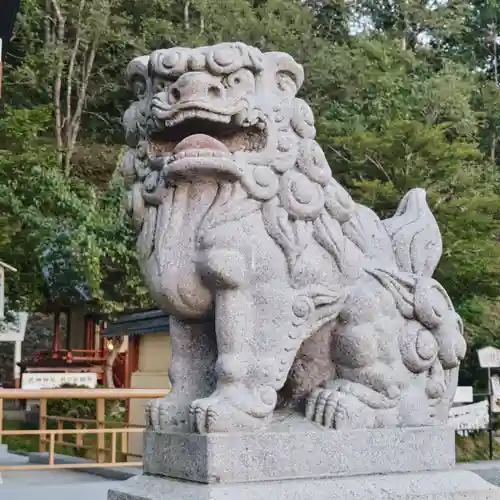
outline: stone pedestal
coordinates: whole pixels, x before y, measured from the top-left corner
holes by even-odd
[[[144,473],[204,483],[234,483],[296,479],[311,479],[376,474],[398,473],[450,469],[455,463],[453,430],[436,427],[404,429],[397,428],[343,432],[319,430],[308,430],[289,432],[281,431],[247,434],[164,434],[148,432],[145,437]]]
[[[120,489],[110,491],[108,500],[346,500],[350,499],[377,500],[385,499],[398,500],[479,499],[500,500],[500,490],[471,472],[455,469],[455,442],[453,429],[444,427],[374,429],[344,432],[324,429],[302,419],[291,417],[274,423],[266,432],[234,434],[212,434],[208,435],[146,432],[144,474],[126,482]]]
[[[500,490],[471,472],[452,470],[441,472],[417,473],[363,476],[331,479],[271,481],[267,482],[208,485],[192,483],[146,475],[136,477],[124,483],[122,488],[109,491],[108,500],[473,500],[500,500]]]

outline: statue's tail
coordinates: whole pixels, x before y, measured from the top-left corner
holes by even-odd
[[[374,268],[367,271],[373,276],[394,296],[398,309],[408,322],[400,338],[400,346],[403,362],[408,369],[416,374],[426,372],[426,392],[434,408],[434,416],[437,421],[445,421],[456,389],[458,372],[460,361],[464,359],[466,348],[462,321],[454,309],[450,298],[442,286],[431,278],[442,254],[442,242],[438,225],[427,204],[425,191],[421,189],[413,189],[406,194],[393,217],[382,222],[391,241],[397,270]]]
[[[431,277],[441,257],[442,251],[442,241],[438,225],[427,204],[426,193],[424,189],[412,189],[402,199],[394,216],[382,222],[393,244],[393,249],[399,270],[404,272]]]

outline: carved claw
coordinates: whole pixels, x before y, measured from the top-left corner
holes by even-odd
[[[208,398],[196,400],[191,404],[189,412],[189,423],[191,432],[196,432],[202,434],[216,432],[224,432],[260,429],[269,423],[274,405],[270,406],[265,413],[242,409],[232,397],[233,393],[226,394],[217,392]]]
[[[159,403],[160,399],[152,399],[146,406],[145,410],[146,416],[146,420],[148,427],[155,429],[158,427],[159,421]]]
[[[219,432],[243,431],[260,429],[269,422],[270,417],[264,418],[258,418],[251,416],[235,407],[228,400],[221,400],[207,406],[206,402],[192,404],[202,404],[202,406],[196,406],[191,409],[191,423],[195,426],[190,429],[201,434]]]
[[[337,412],[341,397],[341,393],[335,390],[325,389],[318,389],[312,393],[307,402],[306,415],[307,418],[319,424],[329,428],[336,428]]]
[[[368,428],[376,426],[375,415],[375,411],[367,406],[353,395],[344,391],[342,388],[336,389],[318,389],[313,392],[308,399],[306,409],[306,418],[326,427],[338,429],[347,429]]]
[[[212,397],[195,400],[191,405],[189,409],[189,427],[191,432],[196,432],[202,434],[209,432],[208,417],[208,413],[212,414],[211,405],[215,404],[219,399],[215,396]]]
[[[186,425],[188,420],[188,403],[182,403],[174,397],[170,397],[170,395],[164,398],[160,398],[150,401],[146,407],[146,419],[148,427],[149,427],[156,431],[164,431],[170,428],[182,426]]]

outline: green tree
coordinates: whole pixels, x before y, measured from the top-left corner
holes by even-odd
[[[500,289],[498,141],[500,133],[497,51],[497,2],[452,0],[447,2],[364,0],[212,0],[149,0],[141,2],[130,0],[24,0],[6,68],[5,98],[11,107],[0,120],[0,148],[11,153],[0,156],[0,257],[22,270],[12,281],[10,296],[23,303],[39,304],[44,292],[42,254],[57,270],[55,282],[59,294],[68,295],[73,283],[85,283],[92,300],[111,308],[148,300],[135,265],[133,237],[120,204],[122,186],[113,175],[122,144],[121,117],[130,97],[122,82],[123,69],[131,58],[161,47],[210,44],[228,40],[241,40],[267,50],[285,50],[304,63],[307,78],[302,93],[315,110],[319,138],[336,177],[348,186],[355,198],[388,217],[406,190],[418,186],[424,187],[442,230],[445,250],[436,276],[445,285],[465,320],[472,347],[498,341],[496,305]],[[474,373],[473,363],[464,373]]]
[[[82,300],[86,297],[106,308],[127,307],[146,303],[149,299],[138,273],[135,255],[134,236],[126,222],[121,203],[123,192],[120,180],[113,177],[122,142],[121,117],[130,97],[122,79],[123,71],[130,58],[161,47],[186,44],[197,45],[239,38],[263,47],[305,51],[303,41],[310,38],[314,19],[311,13],[298,1],[289,2],[274,0],[255,5],[245,0],[223,2],[151,0],[144,3],[127,0],[28,0],[23,3],[7,64],[5,83],[5,99],[10,107],[0,119],[0,147],[4,150],[0,162],[0,189],[5,195],[0,208],[2,229],[0,256],[21,270],[10,282],[11,303],[39,307],[48,292],[65,300]],[[48,282],[43,278],[43,272],[50,275]]]
[[[68,300],[83,300],[86,294],[106,309],[129,304],[141,305],[147,296],[140,285],[133,249],[133,236],[118,198],[122,193],[121,183],[114,181],[109,190],[101,192],[76,178],[67,178],[61,169],[57,149],[47,142],[45,135],[52,122],[48,107],[40,106],[32,109],[7,109],[0,120],[0,134],[5,144],[0,153],[0,203],[1,223],[0,259],[14,264],[20,271],[8,277],[9,297],[14,306],[35,309],[43,303],[48,291]],[[84,294],[76,293],[84,287]]]
[[[489,47],[476,34],[492,31],[474,13],[475,36],[459,48],[457,43],[471,36],[471,13],[457,2],[448,2],[433,10],[419,2],[381,2],[362,1],[353,3],[359,18],[364,20],[364,28],[341,47],[329,51],[322,59],[318,104],[322,112],[320,119],[320,141],[325,144],[332,168],[352,190],[355,198],[372,206],[380,213],[389,215],[404,192],[411,187],[421,186],[427,188],[430,205],[437,217],[444,238],[444,253],[436,275],[449,291],[459,311],[464,317],[470,345],[470,354],[463,371],[464,381],[470,381],[477,373],[475,349],[490,343],[497,344],[500,337],[496,314],[500,274],[498,245],[500,200],[498,189],[497,151],[499,94]],[[478,66],[478,57],[464,57],[472,49],[472,54],[482,53],[482,63]]]

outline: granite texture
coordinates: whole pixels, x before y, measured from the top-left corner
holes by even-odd
[[[261,51],[241,43],[227,43],[194,49],[174,47],[134,59],[127,68],[127,78],[137,98],[123,116],[128,147],[121,168],[129,190],[128,207],[137,231],[139,261],[147,286],[160,307],[178,321],[170,333],[174,347],[170,366],[173,393],[149,406],[150,426],[161,431],[175,425],[195,433],[260,431],[269,425],[278,403],[293,405],[306,399],[306,417],[328,428],[349,429],[432,425],[446,422],[456,386],[459,364],[466,350],[462,324],[445,290],[432,277],[442,253],[441,234],[421,188],[406,193],[392,218],[383,221],[367,207],[357,204],[337,181],[315,136],[314,115],[305,101],[295,97],[304,80],[303,68],[286,53]]]
[[[473,473],[465,471],[450,470],[441,472],[384,475],[329,479],[277,481],[272,482],[223,485],[202,485],[144,475],[131,479],[118,488],[109,491],[108,500],[285,500],[500,500],[500,489],[488,483]]]
[[[274,425],[267,432],[234,434],[220,433],[207,435],[146,432],[145,439],[144,472],[152,474],[205,483],[225,483],[331,477],[423,471],[448,469],[455,464],[455,449],[454,430],[446,427],[398,428],[344,431],[325,431],[320,427],[309,429],[305,425],[302,431],[289,432],[280,425]],[[296,429],[300,429],[300,424],[291,424]]]

